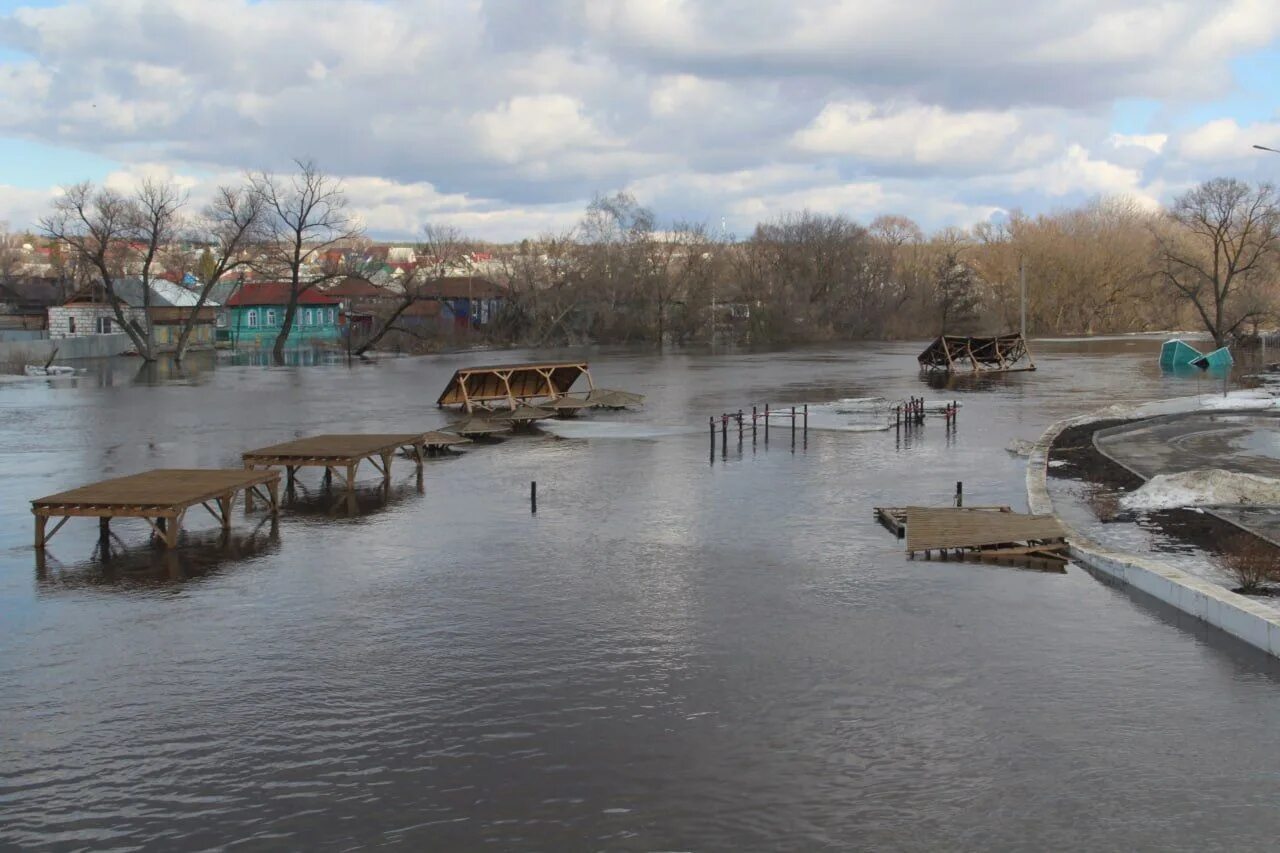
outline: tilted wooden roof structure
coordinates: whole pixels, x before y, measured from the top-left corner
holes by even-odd
[[[990,337],[956,336],[943,335],[931,343],[917,358],[921,369],[930,372],[953,373],[968,371],[973,373],[1031,371],[1036,369],[1029,350],[1021,334],[1015,333]]]
[[[513,412],[521,403],[532,404],[541,401],[553,401],[565,395],[581,377],[586,376],[589,388],[594,389],[588,363],[580,361],[498,365],[470,367],[457,370],[437,400],[437,406],[460,406],[466,411],[506,409]]]

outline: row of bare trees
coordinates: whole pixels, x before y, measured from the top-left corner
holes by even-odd
[[[1026,274],[1028,330],[1036,334],[1095,334],[1200,325],[1221,345],[1246,327],[1275,317],[1280,236],[1280,200],[1274,188],[1221,177],[1180,195],[1166,211],[1152,211],[1125,199],[1101,199],[1078,208],[1030,217],[1019,213],[967,230],[947,229],[929,236],[905,216],[881,216],[865,226],[843,216],[800,211],[762,223],[743,241],[710,232],[704,224],[678,221],[661,226],[655,213],[624,193],[595,198],[574,229],[505,247],[483,246],[496,259],[483,273],[506,287],[505,305],[488,332],[502,340],[542,346],[596,342],[784,342],[908,337],[1016,329],[1022,312],[1020,274]],[[141,278],[146,300],[156,268],[181,269],[195,276],[198,307],[226,274],[242,266],[289,285],[289,301],[273,352],[281,358],[303,292],[332,279],[362,271],[322,261],[331,247],[352,245],[363,233],[339,182],[301,160],[292,176],[251,173],[240,186],[223,187],[197,215],[187,214],[188,199],[172,184],[146,181],[132,196],[82,183],[67,189],[40,225],[68,259],[101,281],[119,321],[144,358],[156,357],[148,324],[131,323],[115,290],[124,275]],[[390,304],[384,300],[376,327],[357,352],[380,346],[389,334],[419,334],[400,320],[443,276],[465,273],[479,244],[446,224],[426,227],[417,265],[402,272]],[[176,354],[182,358],[197,311],[191,311]],[[189,247],[175,259],[173,246]]]
[[[149,311],[153,296],[152,283],[161,270],[196,278],[194,307],[185,311],[174,355],[180,361],[187,351],[192,331],[213,287],[231,271],[248,266],[265,278],[289,283],[289,299],[273,353],[280,360],[295,319],[300,297],[305,291],[345,273],[340,265],[319,263],[329,248],[361,238],[364,228],[350,212],[341,183],[320,170],[312,161],[299,161],[296,173],[282,177],[265,171],[247,175],[240,186],[219,186],[212,200],[196,213],[189,210],[189,197],[175,183],[147,179],[131,195],[87,182],[66,187],[39,226],[86,281],[100,283],[119,325],[129,336],[139,355],[150,361],[158,356]],[[121,293],[121,282],[128,278],[140,281],[144,320],[136,320]]]
[[[1021,274],[1027,278],[1027,327],[1034,334],[1092,334],[1202,326],[1221,346],[1248,325],[1276,318],[1280,293],[1280,198],[1273,187],[1224,178],[1207,182],[1178,197],[1168,210],[1153,211],[1125,198],[1101,198],[1081,207],[1030,217],[1019,213],[968,230],[946,229],[929,237],[905,216],[881,216],[865,227],[843,216],[800,212],[759,224],[746,240],[716,239],[702,224],[678,222],[660,229],[654,214],[625,193],[594,200],[576,229],[512,247],[505,255],[505,279],[511,294],[505,333],[525,343],[736,340],[761,343],[905,337],[1018,329],[1021,312]]]

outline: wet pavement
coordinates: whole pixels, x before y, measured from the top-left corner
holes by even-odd
[[[1280,411],[1215,411],[1166,416],[1113,428],[1096,437],[1096,445],[1108,456],[1148,479],[1158,474],[1217,469],[1280,478]],[[1280,507],[1221,507],[1212,509],[1213,514],[1253,531],[1274,543],[1280,543]]]

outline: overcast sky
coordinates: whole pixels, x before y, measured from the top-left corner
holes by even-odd
[[[745,236],[757,220],[800,209],[843,213],[864,222],[880,212],[910,215],[927,228],[972,224],[1018,206],[1032,213],[1070,205],[1099,194],[1130,194],[1152,205],[1217,174],[1256,179],[1280,176],[1280,157],[1251,150],[1252,142],[1280,146],[1280,0],[913,0],[209,0],[106,0],[0,2],[0,219],[24,229],[44,210],[57,186],[88,178],[126,188],[141,174],[166,174],[190,186],[194,199],[248,169],[287,170],[291,157],[309,157],[344,179],[353,202],[374,236],[410,238],[427,222],[454,224],[481,238],[510,239],[568,227],[594,194],[628,189],[666,221],[683,217]]]

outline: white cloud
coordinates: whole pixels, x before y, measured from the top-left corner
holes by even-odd
[[[950,112],[938,106],[917,105],[881,107],[866,101],[827,104],[810,125],[794,136],[795,145],[804,150],[824,154],[841,154],[878,162],[932,165],[967,164],[987,164],[1008,148],[1021,127],[1019,119],[1013,113],[992,111]]]
[[[1108,136],[1108,142],[1115,148],[1140,148],[1155,154],[1161,154],[1168,140],[1168,135],[1163,133],[1143,134],[1125,134],[1115,133]]]
[[[77,0],[0,13],[0,46],[19,58],[0,61],[0,129],[7,137],[87,152],[121,164],[118,183],[159,163],[199,189],[249,168],[287,169],[292,156],[309,157],[344,177],[371,227],[400,234],[416,231],[423,218],[462,217],[489,236],[567,224],[593,194],[630,186],[664,218],[736,216],[741,230],[753,211],[777,212],[785,204],[871,216],[877,204],[936,225],[982,218],[1001,206],[1043,207],[1084,194],[1122,191],[1150,198],[1224,166],[1239,166],[1251,142],[1280,145],[1280,128],[1265,123],[1242,128],[1228,117],[1180,135],[1158,124],[1137,134],[1113,134],[1108,121],[1116,98],[1200,99],[1228,92],[1231,60],[1280,35],[1280,5],[1268,0],[1133,0],[1119,9],[1112,0],[1028,0],[1024,3],[873,0],[550,0],[535,4],[480,0]],[[30,182],[2,170],[0,181]]]
[[[1182,157],[1194,162],[1228,162],[1256,157],[1259,153],[1251,148],[1256,144],[1280,149],[1280,123],[1260,122],[1242,126],[1234,119],[1224,118],[1210,121],[1191,130],[1182,137],[1178,146],[1178,152]]]

